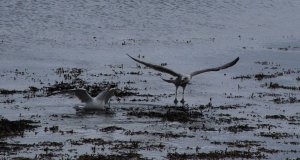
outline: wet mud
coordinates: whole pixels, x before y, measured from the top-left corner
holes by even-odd
[[[214,105],[211,97],[208,104],[161,105],[163,98],[173,98],[175,94],[154,94],[141,92],[136,86],[137,83],[149,83],[145,81],[124,81],[123,86],[121,81],[91,83],[82,77],[89,76],[94,78],[95,74],[89,74],[86,69],[78,68],[58,68],[53,70],[60,81],[45,84],[40,87],[31,86],[23,90],[14,90],[1,89],[1,103],[6,105],[6,110],[16,110],[21,109],[32,110],[30,106],[22,108],[13,108],[23,99],[27,100],[44,98],[51,99],[64,98],[68,96],[52,94],[56,92],[81,87],[87,89],[92,96],[96,95],[108,86],[120,87],[123,91],[110,100],[116,106],[110,109],[113,114],[92,112],[78,112],[74,115],[65,113],[50,114],[46,117],[40,116],[41,112],[30,116],[28,120],[23,119],[14,121],[6,120],[4,114],[0,124],[1,154],[16,159],[58,159],[63,157],[67,159],[151,159],[156,157],[148,156],[147,152],[153,152],[167,159],[262,159],[269,158],[274,154],[291,154],[298,155],[300,149],[294,149],[299,143],[299,134],[292,128],[297,128],[300,124],[300,114],[264,114],[254,111],[261,106],[254,99],[262,99],[275,105],[284,104],[294,104],[299,103],[299,94],[294,93],[287,97],[285,92],[290,92],[298,91],[300,87],[283,85],[273,82],[282,74],[271,74],[267,75],[261,73],[243,76],[233,76],[232,81],[255,81],[263,91],[255,92],[247,96],[236,93],[225,94],[224,98],[233,100],[246,99],[252,99],[252,103],[243,103]],[[75,118],[93,118],[101,116],[117,118],[118,123],[112,123],[108,125],[102,124],[96,127],[95,132],[103,136],[103,138],[92,134],[90,138],[81,136],[80,131],[76,126],[68,127],[56,122],[71,121]],[[16,143],[5,140],[9,137],[21,137],[25,136],[34,137],[40,134],[62,136],[64,140],[55,141],[51,140],[44,141],[40,139],[37,143]],[[106,76],[114,77],[120,74],[141,76],[145,69],[140,68],[138,72],[126,72],[123,65],[116,65],[122,71],[111,74],[98,73],[97,77]],[[215,150],[203,150],[204,146],[197,142],[193,143],[182,143],[199,138],[201,142],[217,147]],[[187,147],[174,146],[167,143],[171,140],[183,144]],[[273,148],[270,142],[289,147],[285,149]],[[124,137],[123,139],[107,139],[107,136],[115,134]],[[224,134],[230,135],[223,140],[209,136],[209,134],[216,136]],[[246,134],[247,137],[237,140],[228,137]],[[264,68],[271,64],[267,62],[254,62]],[[282,127],[287,124],[291,129],[285,133]],[[288,74],[294,75],[299,72],[291,69]],[[35,153],[35,157],[27,157],[26,153]],[[272,90],[283,90],[272,94]],[[144,125],[145,127],[134,127],[134,125]],[[262,82],[271,78],[272,82]],[[108,65],[114,69],[114,65]],[[153,106],[153,102],[159,103]],[[87,128],[83,124],[82,129]],[[21,113],[18,117],[23,117]],[[81,149],[86,147],[90,149]],[[25,76],[25,73],[20,74]]]

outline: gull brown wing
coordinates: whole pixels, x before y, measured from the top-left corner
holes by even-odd
[[[142,64],[148,67],[158,71],[170,74],[174,76],[178,76],[177,77],[181,76],[181,74],[177,73],[174,71],[168,68],[153,64],[142,61],[135,58],[134,58],[128,54],[127,54],[130,58],[137,62]]]
[[[206,72],[215,71],[217,71],[228,68],[234,65],[239,61],[239,57],[236,58],[236,59],[230,62],[218,67],[205,69],[196,71],[191,73],[190,75],[193,76]]]

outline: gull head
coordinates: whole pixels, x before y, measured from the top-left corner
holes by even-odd
[[[182,83],[184,83],[189,81],[189,78],[187,77],[183,77],[182,81],[181,79]]]
[[[191,80],[191,76],[190,75],[187,75],[183,76],[180,80],[181,85],[182,84],[186,84]]]

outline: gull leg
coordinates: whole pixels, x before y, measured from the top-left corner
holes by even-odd
[[[177,98],[177,94],[178,86],[176,86],[175,96],[174,103],[177,104],[178,102]]]
[[[183,105],[185,101],[184,100],[184,93],[185,87],[183,87],[182,100],[180,101]]]

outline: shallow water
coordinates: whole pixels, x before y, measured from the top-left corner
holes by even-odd
[[[53,159],[74,158],[84,154],[118,154],[124,152],[137,152],[145,158],[167,159],[167,153],[207,153],[211,151],[240,150],[260,153],[271,159],[295,158],[300,156],[299,139],[299,89],[269,89],[270,82],[285,86],[299,87],[300,68],[299,63],[300,55],[299,30],[300,16],[299,12],[300,2],[289,0],[284,1],[260,0],[230,1],[225,0],[177,1],[100,1],[46,1],[0,1],[0,88],[10,90],[26,90],[31,86],[39,88],[48,87],[58,82],[72,82],[55,73],[57,68],[83,68],[84,72],[78,78],[90,84],[102,82],[116,82],[120,88],[134,88],[140,95],[147,94],[153,95],[148,97],[136,96],[122,97],[119,103],[116,97],[112,98],[111,106],[115,114],[78,114],[73,107],[82,104],[76,98],[64,95],[46,96],[40,92],[34,98],[25,98],[27,94],[0,95],[0,115],[10,120],[23,119],[31,119],[39,121],[41,126],[33,132],[26,132],[25,136],[2,140],[10,143],[29,144],[43,142],[62,142],[63,146],[48,146],[49,151],[45,151],[46,146],[41,145],[22,149],[14,154],[1,151],[1,156],[7,158],[22,156],[31,158],[45,154],[54,153]],[[164,112],[159,106],[173,105],[175,87],[162,81],[156,71],[140,68],[126,54],[136,57],[140,55],[145,56],[143,60],[157,64],[166,63],[168,67],[180,72],[189,72],[202,68],[217,66],[232,60],[238,56],[240,60],[236,65],[223,71],[207,73],[194,77],[185,90],[186,106],[192,109],[208,104],[211,98],[212,108],[203,110],[203,116],[187,123],[146,116],[137,117],[127,115],[134,109],[145,112],[155,111]],[[71,141],[80,141],[85,138],[99,138],[114,143],[103,146],[85,142],[81,145],[73,145]],[[248,125],[256,129],[234,133],[228,130],[229,126]],[[139,141],[139,147],[134,149],[116,148],[121,142]],[[246,141],[256,141],[256,144],[245,147],[233,147],[227,142]],[[111,132],[104,132],[100,130],[110,126],[116,126],[124,128]],[[264,133],[286,133],[289,136],[267,137]],[[276,76],[259,80],[254,76],[260,73]],[[49,128],[58,125],[58,132],[45,131],[45,127]],[[158,135],[157,133],[180,135],[176,138]],[[285,115],[284,119],[266,118],[273,115]],[[149,132],[149,133],[129,135],[129,132]],[[248,75],[249,79],[234,78]],[[277,98],[281,98],[278,104],[273,101]],[[11,103],[3,103],[8,100],[15,100]],[[162,74],[163,79],[170,75]],[[140,75],[130,73],[139,71]],[[156,146],[160,144],[165,146],[161,148]],[[179,89],[179,100],[181,95],[181,89]],[[199,128],[194,131],[191,127]],[[218,106],[232,106],[223,108]],[[295,102],[290,99],[295,98]]]

